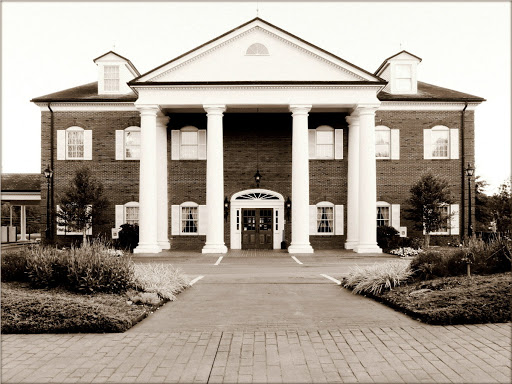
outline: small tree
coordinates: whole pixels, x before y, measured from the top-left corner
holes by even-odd
[[[494,219],[491,211],[491,197],[487,195],[484,191],[486,186],[488,186],[488,183],[480,178],[478,175],[475,179],[475,217],[476,231],[485,232],[489,230],[490,223]]]
[[[410,207],[406,210],[408,218],[414,221],[414,228],[425,231],[425,247],[429,247],[430,241],[430,233],[438,231],[450,216],[444,215],[440,207],[444,205],[452,203],[451,195],[448,181],[439,177],[429,172],[421,177],[419,181],[411,187],[410,191],[411,195],[408,201]]]
[[[109,202],[103,197],[103,185],[93,177],[88,167],[84,167],[77,170],[75,176],[69,183],[68,187],[59,199],[60,208],[57,213],[57,223],[72,231],[83,232],[83,245],[87,240],[87,230],[91,228],[93,224],[101,224],[102,214]]]
[[[509,234],[512,230],[512,201],[511,184],[509,180],[500,185],[498,193],[495,193],[490,199],[490,208],[494,223],[496,223],[497,231],[505,234]]]

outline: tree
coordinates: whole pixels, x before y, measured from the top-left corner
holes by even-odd
[[[475,179],[475,227],[476,231],[480,232],[484,232],[488,231],[491,222],[493,218],[490,205],[491,203],[491,197],[485,194],[484,190],[488,183],[480,178],[478,175]]]
[[[93,224],[102,224],[102,214],[109,203],[103,196],[103,185],[93,177],[88,167],[84,167],[77,170],[75,176],[69,183],[68,187],[59,198],[59,202],[60,208],[57,213],[57,220],[58,224],[64,226],[69,230],[83,233],[83,245],[87,240],[87,230],[91,228]]]
[[[409,206],[406,210],[408,218],[412,220],[416,229],[425,231],[425,246],[429,248],[430,240],[430,233],[438,231],[451,215],[446,216],[440,208],[444,205],[451,204],[452,200],[448,181],[439,177],[429,172],[421,177],[419,181],[411,187],[410,192],[411,194],[408,200]]]
[[[495,222],[497,231],[503,233],[510,233],[512,230],[512,201],[511,184],[509,180],[500,185],[498,193],[496,193],[490,197],[490,209],[493,221]]]

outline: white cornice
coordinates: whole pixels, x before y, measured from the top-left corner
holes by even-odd
[[[431,101],[433,102],[403,101],[382,101],[378,111],[429,111],[433,110],[440,111],[463,111],[465,104],[464,102],[439,102]],[[469,111],[474,111],[479,104],[480,103],[468,103],[466,110]]]
[[[317,85],[311,84],[313,85],[136,85],[134,88],[146,90],[167,90],[171,91],[194,90],[201,91],[205,90],[209,91],[224,90],[283,90],[292,89],[296,90],[298,89],[302,90],[304,89],[324,90],[364,89],[372,89],[378,92],[386,85],[378,84],[373,85],[369,84],[359,85]]]
[[[52,102],[50,105],[53,112],[74,111],[137,111],[137,108],[135,107],[133,102],[122,103],[102,102],[97,102],[93,103],[89,102]],[[37,106],[40,107],[41,111],[49,111],[48,107],[48,103],[36,103]]]

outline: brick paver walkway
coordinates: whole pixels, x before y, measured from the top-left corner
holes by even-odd
[[[511,324],[495,324],[448,326],[431,326],[414,321],[372,300],[348,293],[318,274],[326,272],[337,278],[354,262],[349,254],[343,259],[327,254],[300,258],[304,264],[300,265],[284,254],[275,260],[269,255],[241,264],[244,255],[227,255],[220,265],[212,266],[216,259],[193,254],[171,260],[190,274],[204,274],[205,278],[181,295],[176,303],[170,303],[128,332],[121,334],[8,335],[2,335],[2,383],[176,383],[334,383],[338,382],[417,383],[511,383]],[[261,292],[259,305],[243,305],[245,296],[249,304],[256,301],[250,292]],[[326,321],[321,312],[332,311],[336,321]],[[232,322],[224,321],[221,315],[214,316],[215,310],[232,318]],[[269,315],[272,311],[276,319],[269,327]],[[358,265],[375,261],[357,258]],[[226,285],[231,285],[232,296],[226,291]],[[205,312],[208,306],[214,307],[212,312]],[[244,313],[248,320],[241,324]],[[179,321],[172,324],[174,315]],[[310,297],[304,294],[306,287]]]

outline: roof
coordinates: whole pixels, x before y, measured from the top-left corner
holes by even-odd
[[[407,54],[417,59],[421,62],[422,60],[421,58],[405,50],[403,50],[385,59],[381,65],[379,67],[374,73],[377,74],[385,65],[389,60],[403,53]]]
[[[300,41],[305,44],[330,56],[335,59],[343,62],[369,75],[377,81],[383,81],[383,79],[368,71],[337,56],[301,38],[258,17],[252,19],[247,22],[242,24],[223,34],[175,58],[167,62],[152,69],[132,80],[128,83],[129,85],[136,84],[139,79],[161,68],[198,50],[203,47],[216,41],[256,21],[259,21],[295,39]]]
[[[117,101],[124,102],[133,102],[137,100],[137,97],[135,93],[121,95],[117,94],[102,95],[98,95],[98,82],[93,82],[64,90],[32,99],[31,102],[51,102],[55,101],[66,102],[74,101],[95,102]]]
[[[93,62],[95,62],[101,58],[109,54],[111,54],[115,55],[120,58],[126,61],[138,76],[140,76],[140,74],[139,72],[130,60],[120,55],[113,51],[110,51],[94,59]]]
[[[379,100],[384,101],[436,101],[441,102],[443,101],[448,102],[463,101],[482,102],[486,100],[480,97],[433,85],[418,81],[417,94],[409,94],[405,95],[395,94],[391,94],[387,92],[381,91],[378,95]]]
[[[2,192],[14,191],[19,192],[40,192],[41,188],[41,179],[42,175],[38,173],[3,173],[1,176],[1,188]]]

